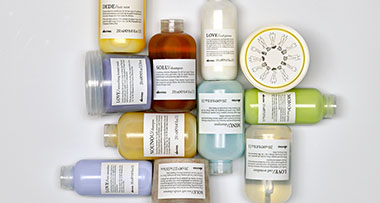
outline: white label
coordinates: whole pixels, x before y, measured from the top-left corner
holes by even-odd
[[[240,93],[221,93],[223,94],[213,93],[209,94],[201,93],[198,98],[199,104],[198,108],[199,114],[199,133],[204,134],[239,134],[243,133],[243,127],[242,129],[243,119],[243,95]]]
[[[251,139],[247,139],[246,154],[246,178],[253,180],[273,180],[280,181],[289,180],[289,166],[290,144],[289,140],[273,140]]]
[[[126,105],[147,104],[147,70],[146,63],[145,59],[121,58],[110,58],[111,65],[112,79],[112,106]]]
[[[158,199],[206,199],[205,182],[205,168],[204,164],[196,163],[172,163],[168,164],[160,164],[158,171]]]
[[[144,4],[142,0],[101,0],[100,17],[100,35],[101,39],[129,38],[132,39],[144,39]]]
[[[184,157],[184,114],[149,114],[144,114],[144,157]]]
[[[266,123],[289,124],[295,123],[296,115],[296,97],[294,92],[289,92],[277,94],[271,94],[259,92],[258,95],[258,122],[262,124]]]
[[[293,82],[298,77],[299,77],[304,68],[306,59],[305,51],[299,39],[297,39],[295,35],[283,29],[277,28],[271,28],[255,36],[248,46],[245,57],[246,65],[250,74],[256,81],[262,85],[272,87],[278,87],[285,86]]]
[[[205,30],[204,36],[204,57],[203,55],[204,61],[204,66],[213,66],[217,65],[232,66],[236,66],[236,42],[237,44],[236,37],[236,31],[233,29],[224,29],[220,30]]]
[[[154,93],[154,100],[196,100],[196,60],[192,59],[157,59],[153,61],[153,71],[154,83],[153,87]]]
[[[138,190],[138,180],[139,168],[138,163],[131,163],[109,162],[105,162],[101,164],[101,194],[128,194],[137,195],[139,191]]]

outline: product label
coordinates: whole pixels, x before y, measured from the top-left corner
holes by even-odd
[[[143,1],[129,0],[101,0],[100,11],[100,35],[101,39],[127,38],[134,39],[144,39],[144,6]]]
[[[128,194],[137,195],[139,191],[138,190],[138,180],[139,168],[138,163],[129,163],[111,162],[101,163],[101,194]]]
[[[153,71],[154,83],[153,87],[154,93],[154,100],[196,100],[196,60],[192,59],[157,59],[153,61]]]
[[[185,120],[184,118],[184,114],[149,114],[144,114],[144,157],[184,157],[184,124]]]
[[[121,58],[110,58],[111,65],[112,79],[112,106],[126,105],[147,104],[147,70],[146,63],[145,59]]]
[[[236,30],[232,29],[210,30],[205,30],[204,35],[204,47],[203,56],[204,60],[203,62],[204,66],[213,66],[217,65],[230,66],[236,66],[236,50],[237,46],[236,45],[237,42],[236,37]]]
[[[206,199],[205,182],[205,168],[204,164],[196,163],[172,163],[168,164],[160,164],[158,171],[158,199]]]
[[[215,93],[207,94],[203,93],[199,95],[198,101],[199,103],[198,109],[199,113],[199,133],[204,134],[239,134],[243,133],[243,126],[242,128],[243,120],[243,93],[225,93],[219,94]]]
[[[296,97],[294,92],[289,92],[277,94],[271,94],[259,92],[258,95],[258,122],[263,124],[265,123],[269,123],[286,124],[295,123],[296,117]]]
[[[289,166],[290,148],[290,144],[289,140],[273,140],[251,139],[247,139],[246,154],[246,178],[253,180],[273,180],[280,181],[289,180]]]

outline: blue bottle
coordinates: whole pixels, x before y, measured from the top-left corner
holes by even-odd
[[[244,122],[243,117],[244,107],[244,90],[238,81],[204,81],[198,88],[198,126],[199,130],[198,141],[198,150],[199,154],[210,161],[210,171],[212,175],[232,174],[232,161],[242,156],[245,147],[244,142]]]
[[[61,188],[76,191],[78,194],[88,196],[147,196],[151,194],[152,188],[152,163],[147,161],[110,160],[81,160],[73,166],[63,166],[61,169],[60,179],[61,183]]]

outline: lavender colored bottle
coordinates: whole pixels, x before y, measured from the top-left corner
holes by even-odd
[[[110,113],[117,113],[141,111],[150,109],[152,100],[152,83],[151,64],[149,58],[146,56],[114,54],[105,54],[100,51],[89,51],[86,56],[86,98],[87,108],[89,115],[101,116]]]
[[[61,188],[76,191],[78,194],[88,196],[150,196],[152,189],[152,163],[148,161],[109,160],[81,160],[73,166],[62,166],[60,176]]]

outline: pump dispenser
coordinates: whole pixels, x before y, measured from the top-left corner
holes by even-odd
[[[191,158],[195,156],[197,147],[196,118],[190,113],[169,114],[159,113],[152,113],[133,112],[129,113],[126,113],[122,116],[117,124],[106,124],[104,127],[104,146],[117,148],[122,156],[129,160],[151,160],[164,157]]]

